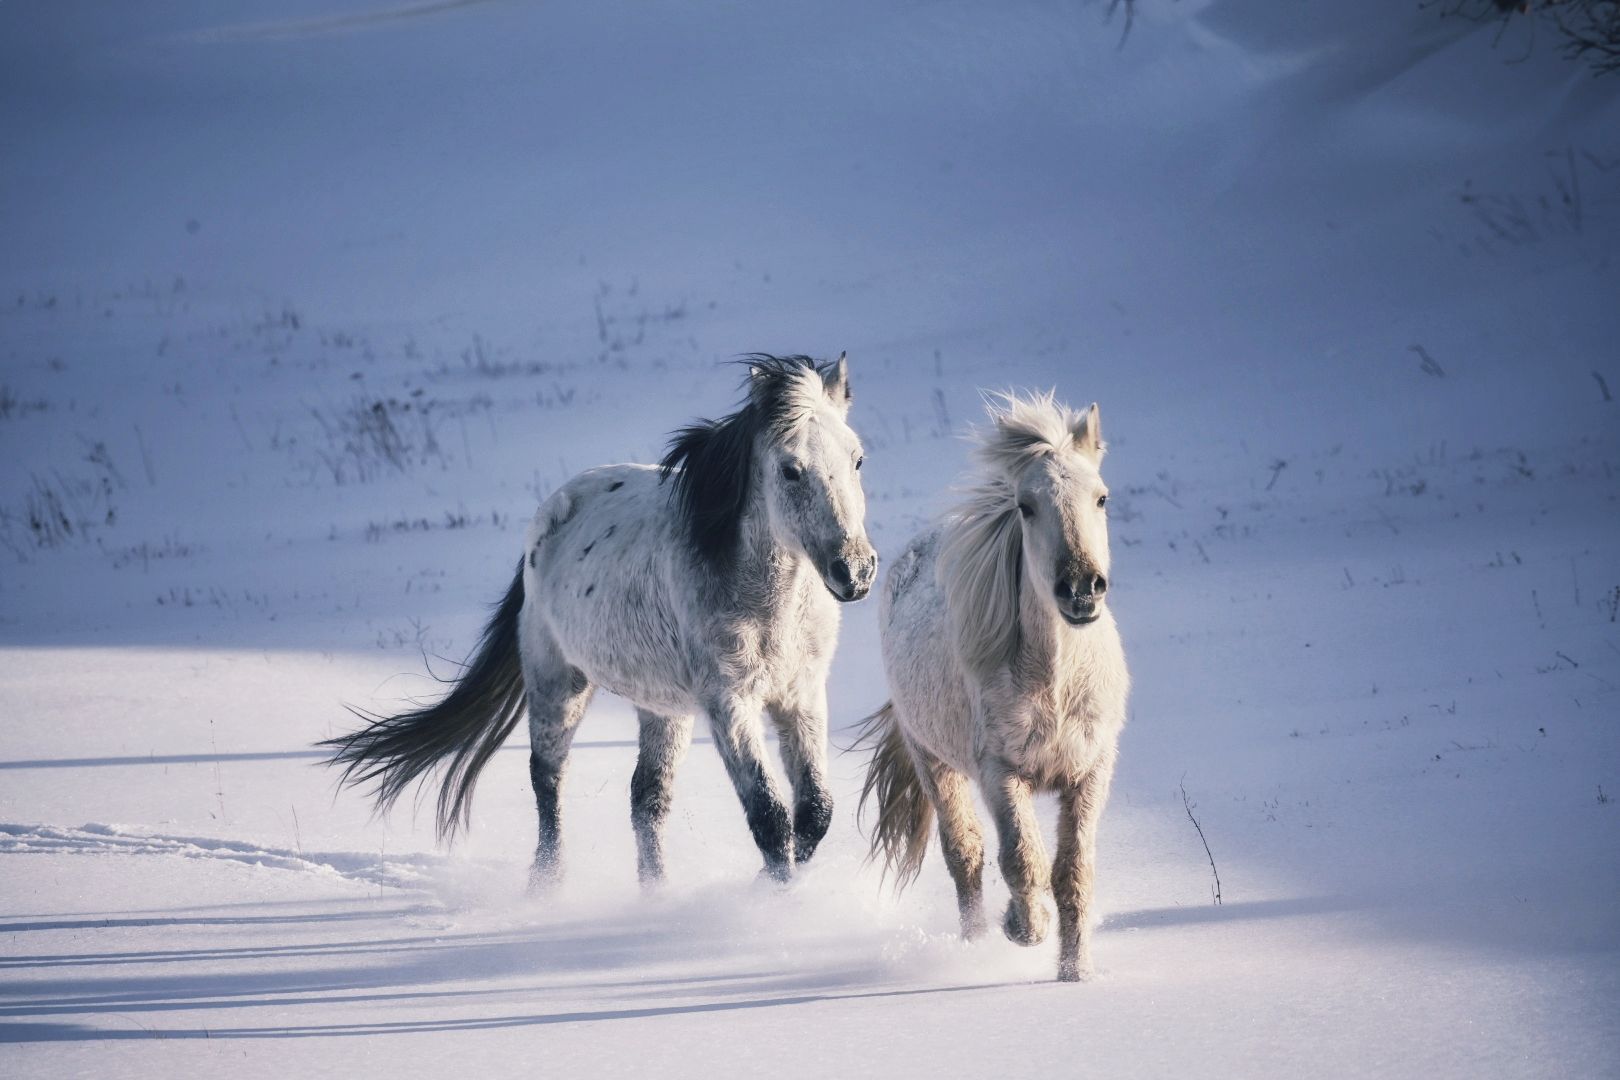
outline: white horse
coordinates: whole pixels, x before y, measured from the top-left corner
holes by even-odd
[[[462,675],[442,702],[394,716],[363,715],[369,726],[326,743],[347,784],[374,782],[377,802],[385,811],[411,783],[444,766],[436,819],[441,837],[466,824],[477,775],[527,708],[531,745],[530,772],[540,822],[533,881],[544,885],[560,875],[559,792],[571,740],[594,691],[602,687],[633,702],[640,718],[639,756],[630,787],[640,878],[649,884],[664,877],[662,827],[669,811],[674,773],[690,744],[693,712],[703,711],[769,874],[783,880],[811,856],[831,823],[832,802],[826,783],[827,707],[825,685],[839,626],[838,604],[864,598],[876,574],[876,554],[865,533],[860,441],[845,422],[851,401],[847,364],[759,354],[747,358],[746,401],[719,421],[701,421],[678,432],[660,466],[614,465],[583,471],[544,501],[530,527],[518,573]],[[774,721],[794,801],[791,817],[764,760],[761,710]]]
[[[996,822],[1001,869],[1012,893],[1002,927],[1020,945],[1038,944],[1047,934],[1046,888],[1054,887],[1060,924],[1059,979],[1074,980],[1091,971],[1089,913],[1098,825],[1114,770],[1130,682],[1119,635],[1105,597],[1110,566],[1098,408],[1076,413],[1047,395],[1005,395],[990,403],[991,426],[978,441],[979,470],[964,498],[939,526],[915,538],[886,574],[880,604],[881,641],[892,699],[868,720],[864,738],[874,748],[861,800],[875,796],[879,814],[871,845],[903,887],[918,875],[936,812],[945,860],[956,885],[963,935],[971,939],[985,932],[982,886],[984,847],[967,780],[975,778]],[[1056,861],[1049,864],[1031,800],[1036,791],[1056,791],[1060,809]]]

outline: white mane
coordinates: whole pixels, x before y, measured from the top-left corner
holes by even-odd
[[[1021,473],[1037,460],[1052,455],[1078,454],[1095,465],[1104,450],[1094,431],[1086,430],[1094,412],[1075,411],[1056,400],[1054,391],[1023,394],[1011,391],[992,395],[985,403],[991,424],[973,433],[979,470],[962,491],[962,500],[945,515],[938,569],[963,663],[974,673],[986,673],[1012,661],[1018,643],[1023,533],[1014,490]]]

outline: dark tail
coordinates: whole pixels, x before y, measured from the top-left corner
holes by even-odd
[[[451,838],[469,822],[471,800],[478,775],[521,717],[524,697],[518,630],[524,596],[521,562],[515,579],[484,630],[475,651],[449,693],[438,703],[388,717],[348,707],[368,725],[352,733],[317,744],[334,752],[326,764],[343,766],[340,786],[370,784],[379,812],[386,812],[407,788],[435,771],[448,759],[437,801],[436,826],[440,839]]]
[[[882,857],[886,876],[893,873],[897,891],[904,888],[920,874],[935,813],[923,787],[895,719],[893,702],[888,702],[865,720],[855,746],[872,748],[856,820],[864,819],[868,799],[876,795],[877,819],[872,835],[868,862]]]

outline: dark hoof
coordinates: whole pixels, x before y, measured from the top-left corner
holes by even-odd
[[[561,869],[557,864],[542,865],[537,863],[531,867],[528,883],[528,892],[530,896],[544,896],[555,890],[560,883],[562,878]]]
[[[795,807],[793,815],[793,851],[795,862],[802,864],[810,860],[829,831],[833,814],[833,804],[830,795],[824,789],[813,792]]]
[[[794,847],[794,860],[796,864],[804,864],[810,861],[818,847],[820,842],[820,837],[796,837]]]
[[[1029,947],[1037,945],[1044,941],[1048,930],[1049,916],[1044,906],[1035,900],[1024,906],[1015,900],[1009,903],[1003,922],[1003,929],[1007,938],[1020,946]]]
[[[1071,958],[1060,958],[1057,976],[1059,982],[1076,982],[1089,981],[1093,975],[1093,970],[1088,960],[1084,963]]]

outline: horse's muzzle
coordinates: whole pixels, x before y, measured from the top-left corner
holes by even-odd
[[[1062,618],[1072,626],[1081,626],[1094,622],[1100,617],[1103,597],[1108,587],[1107,579],[1100,573],[1091,572],[1071,580],[1067,578],[1060,579],[1054,589],[1057,609]]]
[[[1072,596],[1066,598],[1060,596],[1056,605],[1059,615],[1071,626],[1083,626],[1094,622],[1100,618],[1102,610],[1102,597]]]
[[[824,575],[824,581],[832,595],[838,600],[845,603],[857,601],[868,595],[876,575],[877,560],[875,554],[851,559],[840,556],[830,562]]]
[[[1058,609],[1061,616],[1070,626],[1083,626],[1095,622],[1100,618],[1101,612],[1099,608],[1093,607],[1087,611],[1077,612],[1062,608]]]

